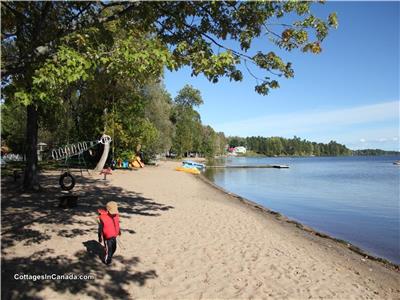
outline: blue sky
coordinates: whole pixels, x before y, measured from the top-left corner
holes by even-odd
[[[280,79],[280,89],[272,90],[268,96],[258,95],[254,90],[255,80],[244,71],[245,79],[241,82],[231,82],[225,78],[216,84],[209,83],[203,76],[191,77],[190,68],[184,68],[176,72],[165,73],[165,85],[173,98],[185,84],[190,84],[201,91],[205,103],[199,109],[203,123],[210,125],[217,131],[222,131],[229,135],[250,136],[254,135],[291,137],[295,135],[315,142],[328,142],[332,140],[346,144],[350,149],[378,148],[388,150],[399,150],[399,117],[400,113],[399,80],[399,32],[400,2],[330,2],[323,5],[314,5],[313,11],[320,17],[326,17],[331,12],[337,12],[339,19],[339,29],[331,31],[323,45],[323,51],[320,55],[305,54],[295,51],[288,53],[272,47],[269,42],[261,39],[254,42],[250,54],[259,49],[271,49],[277,52],[284,60],[292,62],[295,73],[294,79]]]

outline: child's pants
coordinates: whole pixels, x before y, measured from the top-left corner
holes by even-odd
[[[116,250],[117,246],[117,244],[116,237],[115,237],[108,239],[109,240],[104,239],[105,251],[104,261],[106,264],[110,264],[112,259],[112,257]]]

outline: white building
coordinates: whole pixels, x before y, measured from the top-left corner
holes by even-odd
[[[246,153],[246,148],[242,146],[237,146],[239,147],[235,147],[234,150],[235,153],[239,153],[243,154]]]

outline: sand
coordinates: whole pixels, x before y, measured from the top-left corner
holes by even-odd
[[[22,194],[12,191],[13,183],[3,178],[2,211],[2,299],[120,299],[307,299],[311,298],[360,299],[400,299],[400,272],[377,261],[372,261],[351,251],[344,245],[300,229],[296,226],[244,203],[211,186],[194,175],[175,171],[176,162],[163,162],[157,167],[147,167],[138,171],[116,171],[104,181],[99,174],[77,176],[77,186],[74,190],[79,196],[77,208],[63,209],[57,208],[59,193],[57,186],[57,173],[45,173],[42,181],[47,192],[36,194]],[[97,242],[96,209],[111,200],[119,201],[123,232],[112,265],[104,266],[98,256],[102,249]],[[13,279],[15,274],[62,274],[69,273],[94,275],[95,280],[40,280],[34,281]]]

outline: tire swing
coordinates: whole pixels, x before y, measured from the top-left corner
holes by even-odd
[[[75,179],[69,172],[65,172],[60,176],[59,183],[60,185],[62,190],[69,191],[73,189],[75,185]],[[68,177],[69,179],[70,183],[68,186],[65,182],[65,181]]]

